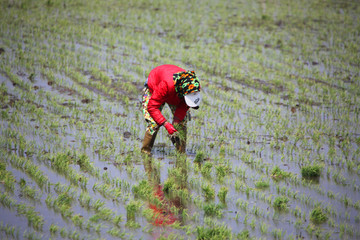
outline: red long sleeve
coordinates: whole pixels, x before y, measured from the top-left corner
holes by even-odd
[[[173,76],[174,73],[185,71],[185,70],[174,65],[162,65],[153,69],[150,73],[148,79],[148,85],[149,89],[152,94],[148,104],[148,111],[150,115],[158,125],[162,125],[166,120],[166,119],[161,113],[159,109],[162,104],[167,103],[176,106],[174,117],[180,121],[184,119],[189,108],[186,104],[183,98],[179,98],[176,93],[174,85]]]
[[[166,101],[167,86],[166,86],[165,82],[162,82],[153,92],[149,101],[148,106],[148,111],[150,114],[150,115],[155,121],[158,125],[162,125],[166,120],[159,109],[161,105],[165,103]]]

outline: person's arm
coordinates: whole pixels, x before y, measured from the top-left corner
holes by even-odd
[[[164,117],[159,109],[165,102],[166,100],[167,89],[167,85],[165,83],[161,83],[154,91],[152,94],[148,104],[148,109],[147,109],[150,115],[159,126],[163,125],[166,121],[165,117]]]

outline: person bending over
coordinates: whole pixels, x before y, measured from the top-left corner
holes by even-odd
[[[187,120],[186,117],[189,108],[198,109],[201,101],[200,88],[200,83],[194,71],[187,71],[175,65],[162,65],[152,69],[145,84],[143,92],[142,104],[144,117],[147,123],[147,127],[142,145],[141,151],[150,155],[158,131],[161,126],[165,127],[178,152],[184,153],[186,148],[186,136],[187,132],[186,125]],[[166,102],[168,104],[173,114],[173,120],[171,124],[162,114],[161,111]],[[182,132],[181,136],[177,136],[179,131]]]

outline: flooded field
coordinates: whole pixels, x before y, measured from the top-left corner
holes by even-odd
[[[145,0],[125,1],[0,0],[0,231],[0,239],[301,239],[360,239],[360,4],[355,1],[227,1],[213,0],[195,1]],[[195,70],[201,82],[203,99],[200,109],[191,111],[192,117],[188,125],[188,138],[186,155],[177,154],[164,129],[159,132],[151,159],[139,153],[146,126],[141,109],[141,90],[150,70],[161,64],[174,64],[188,70]],[[162,112],[171,121],[171,110],[166,106]]]

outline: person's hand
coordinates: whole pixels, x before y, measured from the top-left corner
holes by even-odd
[[[170,134],[168,135],[172,135],[176,132],[178,131],[174,128],[174,126],[168,122],[165,122],[164,126],[168,132]]]

